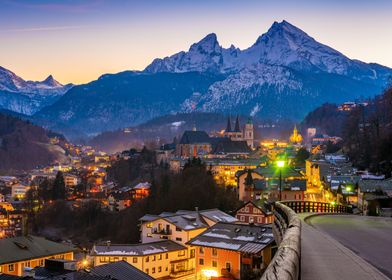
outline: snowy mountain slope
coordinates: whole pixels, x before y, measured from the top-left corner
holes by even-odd
[[[162,59],[155,59],[150,65],[146,67],[145,71],[150,73],[163,72],[169,72],[210,71],[224,73],[230,73],[237,72],[244,68],[252,67],[256,64],[261,64],[285,66],[302,71],[324,72],[348,76],[355,79],[361,80],[366,79],[368,82],[383,86],[391,74],[391,69],[374,63],[367,64],[358,60],[352,60],[341,53],[325,45],[318,42],[303,31],[286,21],[279,22],[274,22],[268,32],[260,36],[252,46],[244,50],[241,50],[232,46],[228,49],[222,48],[219,44],[215,34],[210,34],[200,41],[192,45],[188,52],[181,52],[169,57]]]
[[[233,46],[227,49],[220,46],[215,34],[211,33],[200,41],[191,45],[188,51],[184,51],[162,59],[156,59],[142,72],[128,71],[111,75],[104,75],[99,79],[88,84],[75,87],[69,91],[56,102],[35,114],[34,118],[46,126],[63,131],[67,129],[92,135],[104,131],[135,125],[157,116],[178,112],[211,112],[252,115],[262,119],[284,119],[301,120],[309,111],[326,102],[342,102],[379,94],[385,87],[392,74],[392,69],[376,64],[352,60],[336,50],[318,42],[303,31],[285,21],[272,25],[268,32],[260,36],[253,45],[246,49],[241,50]]]
[[[0,108],[1,108],[28,115],[32,115],[39,110],[44,107],[54,103],[56,101],[69,89],[74,85],[71,84],[63,85],[54,79],[52,75],[48,76],[44,81],[26,81],[12,72],[0,66]]]

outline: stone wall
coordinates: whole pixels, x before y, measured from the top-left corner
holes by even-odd
[[[301,240],[301,222],[299,218],[292,209],[278,202],[275,205],[273,231],[276,242],[278,246],[278,249],[274,257],[267,268],[261,279],[262,280],[298,280],[300,273]]]

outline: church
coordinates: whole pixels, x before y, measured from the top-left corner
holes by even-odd
[[[246,141],[247,145],[252,149],[254,149],[254,131],[252,119],[249,117],[243,129],[242,130],[240,124],[239,120],[239,116],[237,115],[234,126],[234,129],[232,129],[232,124],[230,116],[228,117],[226,130],[224,132],[224,136],[229,138],[233,141]]]

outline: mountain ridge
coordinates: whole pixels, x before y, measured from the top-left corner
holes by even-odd
[[[210,33],[199,41],[190,45],[188,51],[182,51],[163,58],[156,58],[142,71],[128,71],[115,74],[104,74],[97,80],[84,85],[77,86],[69,91],[56,102],[35,114],[34,118],[45,122],[46,127],[63,129],[67,128],[93,135],[104,131],[137,125],[157,116],[179,112],[206,112],[239,114],[256,116],[260,118],[280,120],[284,119],[301,120],[309,111],[326,102],[341,102],[374,96],[384,89],[392,75],[392,69],[375,63],[365,63],[358,60],[352,60],[338,51],[317,41],[305,32],[286,21],[273,23],[267,32],[259,36],[251,47],[241,50],[233,45],[226,49],[220,46],[216,34]]]
[[[50,75],[42,81],[35,81],[25,80],[6,68],[0,66],[0,108],[28,115],[31,115],[38,111],[44,107],[52,104],[56,101],[68,90],[74,85],[70,84],[63,85],[54,79],[53,75]]]

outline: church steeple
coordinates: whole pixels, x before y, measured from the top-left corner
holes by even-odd
[[[235,127],[234,132],[241,132],[239,121],[239,115],[237,115],[235,123]]]
[[[231,132],[232,131],[231,126],[231,121],[230,114],[227,121],[227,126],[225,132]]]

